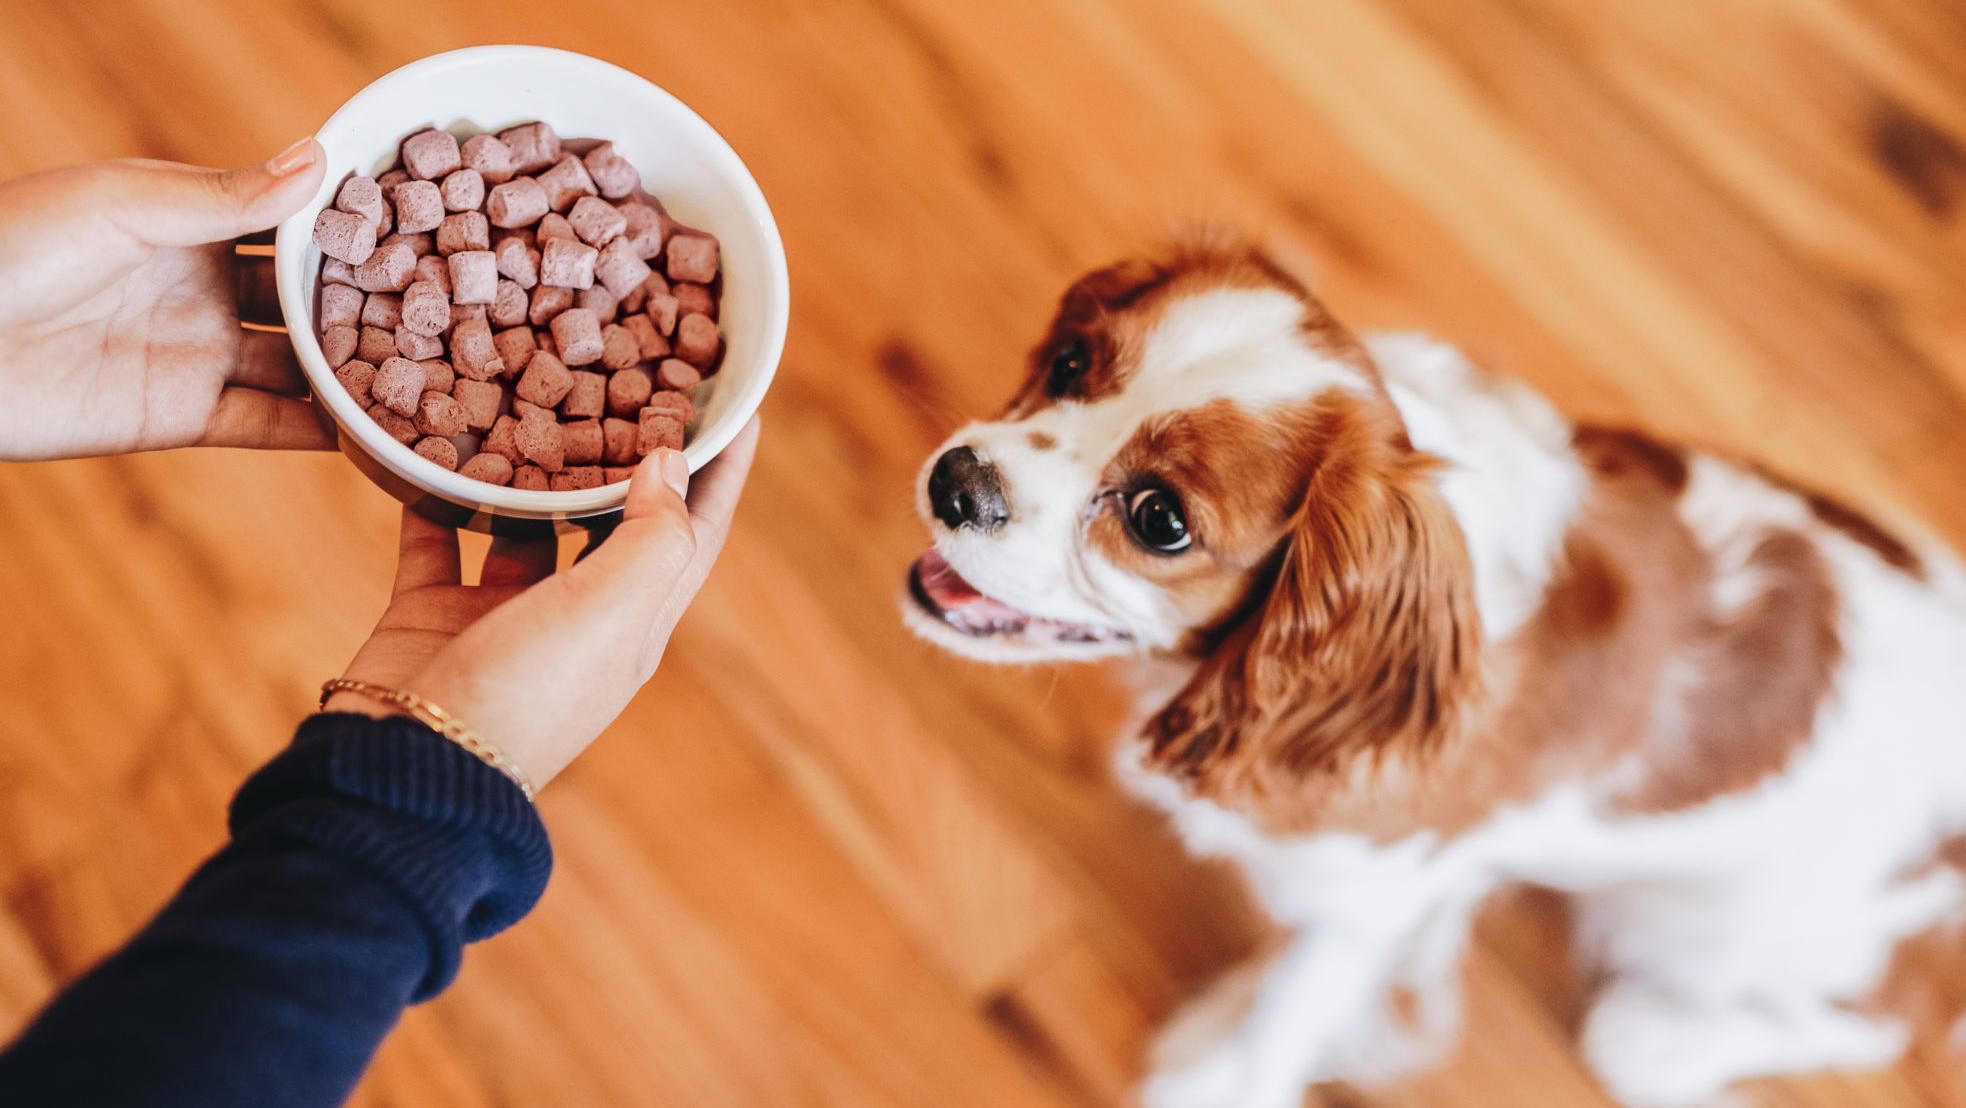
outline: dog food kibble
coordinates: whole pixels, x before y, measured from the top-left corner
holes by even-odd
[[[323,255],[316,322],[323,352],[339,383],[386,434],[432,463],[489,484],[538,491],[582,491],[629,479],[641,457],[659,447],[681,449],[697,410],[687,391],[716,372],[725,344],[718,328],[719,246],[714,236],[675,224],[641,187],[640,173],[609,141],[563,140],[546,123],[529,123],[459,142],[450,132],[426,129],[402,140],[399,164],[376,177],[348,176],[316,219],[313,238]]]

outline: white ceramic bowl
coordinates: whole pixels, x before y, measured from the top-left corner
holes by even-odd
[[[574,492],[529,491],[480,483],[433,464],[384,433],[336,380],[321,349],[314,316],[321,254],[311,241],[312,224],[350,170],[375,175],[390,166],[402,137],[433,124],[463,137],[541,119],[567,138],[608,138],[640,171],[644,185],[680,223],[714,233],[721,241],[723,288],[719,321],[727,343],[722,369],[693,393],[699,411],[684,452],[693,473],[728,444],[761,402],[778,365],[789,319],[789,284],[781,238],[765,199],[743,162],[711,126],[670,94],[634,73],[584,55],[533,46],[501,45],[463,49],[422,59],[377,79],[342,106],[315,135],[325,150],[327,172],[318,195],[277,230],[275,262],[278,295],[296,352],[321,408],[335,425],[340,449],[379,486],[438,523],[501,534],[526,535],[605,523],[620,511],[627,483]]]

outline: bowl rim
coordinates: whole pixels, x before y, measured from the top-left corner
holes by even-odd
[[[361,104],[392,95],[397,86],[422,81],[433,73],[489,64],[508,66],[546,60],[579,67],[629,85],[677,110],[685,130],[697,130],[701,154],[722,165],[736,185],[737,197],[764,246],[766,268],[757,278],[768,286],[758,369],[728,408],[726,418],[688,443],[683,452],[694,473],[732,441],[762,402],[780,363],[789,322],[790,288],[783,242],[773,214],[748,166],[712,125],[672,93],[633,71],[578,52],[521,44],[498,44],[463,48],[418,59],[382,75],[348,98],[314,133],[325,152],[357,140],[352,118]],[[305,262],[315,215],[330,202],[342,179],[331,163],[319,191],[299,212],[281,223],[275,237],[276,290],[292,345],[318,401],[324,401],[340,429],[357,437],[364,449],[424,491],[461,504],[523,518],[577,518],[617,509],[626,499],[626,482],[575,491],[534,491],[494,485],[463,476],[427,460],[382,430],[341,386],[328,365],[313,326]]]

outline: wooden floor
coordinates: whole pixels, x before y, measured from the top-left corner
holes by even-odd
[[[1545,390],[1569,411],[1737,449],[1863,503],[1892,499],[1958,544],[1966,538],[1966,10],[1949,0],[728,0],[549,5],[498,0],[132,0],[66,4],[0,1],[0,176],[118,154],[231,164],[264,157],[314,127],[367,80],[418,56],[467,44],[527,40],[593,53],[648,75],[700,110],[748,160],[778,214],[790,259],[796,313],[754,480],[728,552],[654,681],[615,728],[542,799],[560,862],[532,918],[473,952],[456,989],[406,1018],[356,1098],[361,1105],[1099,1106],[1125,1104],[1150,1030],[1186,993],[1264,939],[1230,876],[1186,861],[1156,821],[1115,793],[1104,766],[1125,703],[1116,674],[1084,669],[999,671],[952,660],[910,640],[893,614],[902,572],[924,541],[910,508],[912,475],[957,421],[999,405],[1066,279],[1193,219],[1241,222],[1314,265],[1337,312],[1358,326],[1428,328]],[[0,468],[0,1035],[140,924],[221,839],[224,801],[278,747],[379,611],[392,563],[395,506],[340,458],[207,452]],[[1567,1043],[1579,1002],[1561,975],[1561,919],[1524,902],[1492,914],[1469,966],[1471,1034],[1444,1072],[1390,1091],[1321,1091],[1330,1106],[1603,1105]],[[1768,1083],[1760,1096],[1778,1105],[1966,1106],[1966,1061],[1923,1056],[1891,1073]]]

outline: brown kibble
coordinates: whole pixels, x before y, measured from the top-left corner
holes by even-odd
[[[434,254],[418,257],[415,272],[415,281],[428,281],[438,287],[448,299],[451,291],[448,260]]]
[[[516,443],[526,459],[548,471],[558,471],[564,465],[564,436],[560,426],[550,412],[532,412],[520,420],[516,433]]]
[[[450,300],[435,282],[420,280],[411,284],[400,299],[399,319],[402,326],[416,334],[435,337],[450,326]]]
[[[607,410],[610,415],[625,418],[636,417],[654,392],[654,378],[645,368],[635,367],[616,372],[609,379],[607,387]]]
[[[496,328],[509,328],[524,325],[528,322],[529,299],[524,289],[513,280],[499,279],[496,286],[496,293],[488,312],[488,321]]]
[[[539,252],[517,236],[504,239],[495,245],[493,251],[497,264],[497,270],[503,276],[513,281],[523,290],[529,290],[537,284],[538,274]]]
[[[634,465],[617,466],[611,465],[602,467],[603,477],[606,484],[618,483],[631,480],[635,471]]]
[[[583,157],[583,164],[600,195],[615,200],[628,197],[640,187],[639,174],[631,163],[616,151],[612,141],[602,141]]]
[[[478,172],[487,186],[495,186],[511,179],[515,173],[511,148],[491,133],[474,135],[461,144],[460,153],[462,164]]]
[[[389,358],[397,354],[397,344],[393,333],[376,327],[364,326],[360,332],[355,357],[379,366]]]
[[[433,436],[422,439],[416,443],[413,449],[420,456],[448,470],[456,471],[458,464],[458,452],[456,446],[447,438]]]
[[[719,244],[714,237],[698,233],[678,233],[669,238],[665,250],[665,270],[672,280],[708,285],[715,277],[718,269]]]
[[[653,271],[624,239],[616,238],[604,247],[596,260],[595,277],[619,298],[641,287]]]
[[[551,126],[542,121],[514,126],[498,132],[497,137],[509,149],[513,171],[520,173],[532,173],[553,165],[561,156],[561,140]]]
[[[365,408],[373,402],[372,387],[377,370],[375,366],[365,362],[350,360],[335,370],[335,376],[345,389]]]
[[[602,329],[602,345],[601,364],[611,371],[630,368],[642,360],[641,348],[633,332],[622,326],[610,324]]]
[[[569,466],[584,466],[598,464],[602,458],[604,442],[603,433],[599,420],[590,418],[569,421],[561,424],[563,436],[565,464]]]
[[[618,301],[604,285],[597,283],[588,289],[577,291],[574,307],[590,310],[596,315],[598,321],[604,324],[614,321],[618,306]]]
[[[338,210],[356,215],[376,225],[380,232],[386,221],[386,207],[380,187],[374,179],[357,176],[345,179],[338,192],[333,206]]]
[[[583,419],[599,417],[606,412],[606,397],[607,377],[601,374],[589,372],[572,372],[573,384],[559,406],[560,414],[566,419]]]
[[[688,396],[679,391],[664,390],[652,394],[645,407],[667,410],[675,413],[678,420],[686,425],[695,415],[695,406]]]
[[[362,325],[392,331],[401,324],[403,297],[399,294],[378,292],[369,294],[365,299],[361,321]]]
[[[459,145],[455,137],[446,130],[432,129],[413,134],[404,140],[401,147],[402,164],[413,178],[427,180],[440,178],[459,168],[462,163]]]
[[[509,460],[498,454],[481,451],[463,464],[458,471],[460,475],[502,487],[513,479],[514,469]]]
[[[659,363],[657,371],[657,380],[662,389],[679,390],[691,388],[701,383],[702,378],[700,373],[693,365],[676,358],[668,358]]]
[[[352,266],[342,260],[327,256],[322,263],[321,277],[322,283],[355,287],[355,282]]]
[[[322,348],[323,354],[331,368],[338,368],[355,356],[359,342],[359,333],[356,328],[347,326],[332,326],[325,329],[322,340]]]
[[[551,320],[572,306],[574,299],[573,290],[545,283],[541,283],[533,289],[529,320],[534,327],[547,327]]]
[[[424,388],[426,392],[440,392],[448,394],[452,391],[456,377],[454,370],[449,362],[440,358],[418,359],[425,371],[425,379]]]
[[[682,423],[676,420],[673,414],[663,409],[645,408],[639,415],[637,452],[644,456],[657,449],[664,448],[680,451],[684,444],[684,428]]]
[[[720,338],[716,324],[706,314],[692,313],[682,317],[677,326],[674,344],[676,357],[688,363],[699,371],[706,369],[714,362],[720,343]]]
[[[379,402],[369,408],[367,414],[377,425],[398,442],[406,446],[413,444],[421,437],[410,418],[399,414]]]
[[[524,367],[538,347],[532,330],[524,325],[497,332],[493,339],[498,358],[508,367]]]
[[[394,334],[396,352],[399,356],[419,362],[440,357],[444,352],[444,345],[441,338],[417,334],[406,327],[399,326]]]
[[[542,351],[533,355],[515,389],[516,395],[528,402],[544,408],[551,408],[559,404],[573,386],[573,376],[561,359]]]
[[[488,323],[477,319],[468,319],[455,325],[451,338],[451,350],[452,360],[458,373],[474,380],[487,380],[501,372],[504,367],[497,354]]]
[[[379,243],[379,249],[397,243],[406,244],[410,249],[417,259],[436,252],[434,234],[421,232],[409,233],[400,232],[390,235]]]
[[[312,234],[313,242],[328,256],[356,266],[367,261],[375,250],[378,225],[358,215],[331,208],[324,208],[317,215]]]
[[[604,441],[602,461],[611,465],[633,466],[639,457],[637,450],[640,429],[636,421],[617,418],[606,418],[601,423]]]
[[[485,198],[486,184],[480,172],[467,167],[456,170],[443,179],[440,190],[445,208],[452,212],[474,211],[481,207]]]
[[[655,361],[671,355],[670,343],[657,332],[653,323],[645,314],[638,313],[626,317],[620,326],[627,332],[636,345],[637,361]],[[608,355],[604,348],[603,362],[607,361]],[[604,330],[604,345],[607,341],[607,334]]]
[[[381,362],[371,388],[374,399],[399,415],[410,418],[417,413],[419,401],[424,391],[425,371],[419,363],[405,358],[391,356]]]
[[[651,271],[650,275],[641,284],[620,299],[621,311],[628,313],[641,312],[646,308],[648,298],[652,295],[668,295],[669,289],[667,281],[661,274]]]
[[[443,437],[461,434],[467,429],[467,418],[463,406],[446,392],[424,391],[420,397],[415,416],[416,427],[422,434]]]
[[[587,365],[599,361],[604,350],[599,321],[591,310],[572,308],[558,314],[549,323],[558,357],[569,366]]]
[[[681,313],[680,301],[674,295],[650,293],[646,303],[646,313],[660,334],[668,336],[673,334]]]
[[[409,181],[396,188],[393,195],[397,232],[406,234],[434,232],[440,225],[445,217],[445,205],[440,186],[430,181]]]
[[[525,226],[539,220],[551,210],[550,199],[536,179],[529,177],[517,177],[491,188],[486,199],[485,212],[490,221],[502,228],[516,228]]]
[[[367,292],[386,291],[401,292],[413,281],[418,257],[412,242],[393,237],[389,241],[379,244],[365,261],[355,266],[352,273],[354,285]]]
[[[564,215],[554,213],[541,217],[536,230],[536,246],[543,250],[546,242],[554,238],[578,240],[577,235]]]
[[[706,286],[684,282],[674,282],[671,287],[671,294],[678,300],[678,313],[684,315],[694,312],[705,314],[714,320],[717,316],[717,306],[714,298]]]
[[[597,197],[583,196],[575,200],[565,218],[581,240],[599,249],[622,233],[627,219],[611,204]]]
[[[552,491],[579,491],[599,487],[603,484],[601,468],[592,464],[567,468],[550,476],[550,487]]]
[[[505,387],[494,381],[475,381],[468,378],[457,378],[451,386],[451,393],[465,411],[467,429],[476,432],[487,432],[499,418],[499,409],[504,399]]]
[[[330,327],[359,327],[360,317],[365,305],[366,298],[358,289],[340,285],[324,285],[320,291],[320,306],[317,318],[318,325],[324,333]]]
[[[580,159],[570,154],[565,154],[551,167],[539,174],[536,179],[548,197],[552,211],[566,213],[580,197],[596,195],[597,190]]]
[[[498,454],[516,466],[523,461],[523,454],[518,447],[516,435],[520,420],[512,415],[501,415],[495,419],[491,428],[482,441],[481,450]]]
[[[643,260],[656,259],[662,252],[663,245],[662,216],[655,209],[637,201],[629,201],[618,206],[626,221],[622,236]]]
[[[438,253],[448,256],[461,252],[490,251],[489,224],[485,215],[477,211],[463,211],[446,216],[437,228],[436,247]],[[455,287],[456,274],[453,270],[453,283]]]
[[[535,491],[548,491],[550,487],[549,477],[545,471],[535,465],[523,465],[514,470],[510,487]]]

